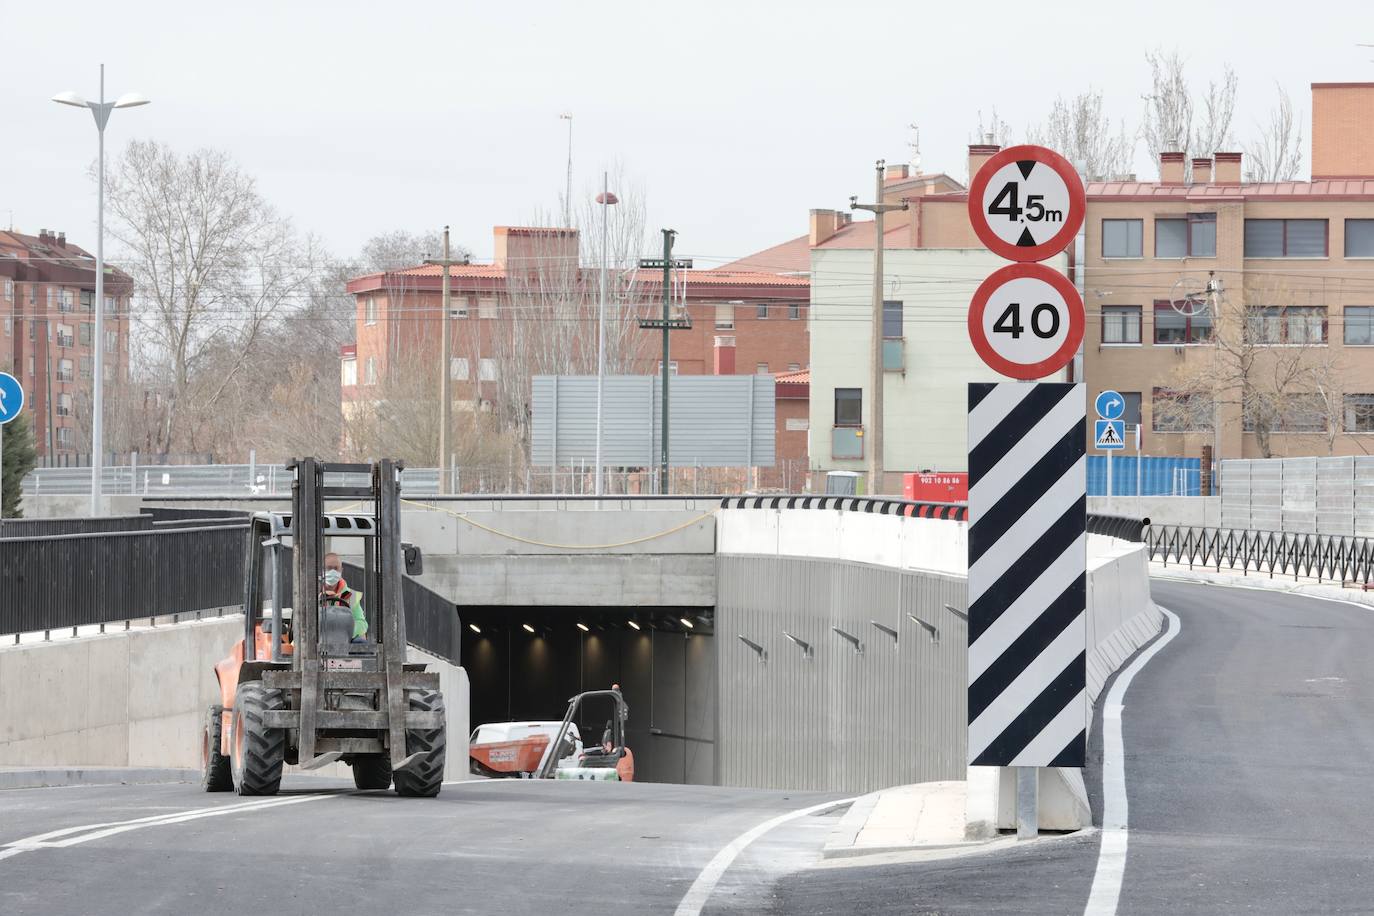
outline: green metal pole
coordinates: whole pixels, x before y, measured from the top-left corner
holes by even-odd
[[[670,301],[671,293],[670,282],[672,250],[674,231],[669,229],[662,230],[664,241],[662,290],[663,294],[662,335],[662,365],[661,369],[662,383],[661,410],[661,458],[659,490],[660,494],[667,494],[669,489],[669,396],[670,362]]]

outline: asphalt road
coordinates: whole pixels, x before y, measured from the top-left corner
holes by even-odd
[[[357,793],[337,782],[289,776],[282,797],[255,802],[178,785],[13,790],[0,793],[0,914],[170,913],[671,913],[711,857],[741,834],[771,818],[834,798],[828,795],[643,784],[480,781],[448,786],[436,800],[400,799],[389,793]],[[1374,810],[1374,610],[1290,595],[1155,582],[1155,600],[1181,617],[1182,632],[1137,675],[1126,696],[1123,723],[1130,816],[1129,848],[1119,909],[1122,914],[1201,913],[1374,913],[1374,846],[1366,836]],[[842,812],[838,810],[787,822],[744,850],[722,875],[705,908],[706,913],[905,914],[1083,913],[1099,848],[1095,833],[1044,841],[1003,852],[942,861],[817,865],[819,848]],[[1087,779],[1100,812],[1100,709]],[[12,845],[38,836],[39,849]]]
[[[1181,633],[1136,676],[1125,698],[1123,733],[1130,818],[1129,849],[1118,912],[1124,914],[1285,914],[1374,913],[1374,736],[1374,609],[1255,590],[1207,587],[1155,580],[1154,600],[1181,617]],[[787,877],[757,901],[759,912],[822,914],[1048,914],[1084,912],[1100,846],[1096,834],[1033,844],[1006,854],[982,855],[931,863],[907,862],[868,867],[821,867]],[[1100,707],[1088,775],[1096,816],[1100,819]]]
[[[837,796],[635,783],[480,781],[445,786],[438,799],[402,799],[389,792],[360,793],[339,782],[290,775],[271,806],[234,808],[249,800],[230,794],[207,795],[192,785],[123,786],[12,790],[0,793],[0,857],[0,907],[2,914],[158,913],[163,914],[473,913],[484,914],[670,913],[717,850],[760,822]],[[768,867],[798,868],[813,856],[842,810],[769,836],[773,866],[740,861],[719,886],[723,903],[775,877]],[[15,841],[73,827],[110,823],[125,831],[101,837],[102,829],[91,827],[47,840],[76,842],[13,853]],[[206,808],[215,814],[167,822]],[[150,819],[132,830],[130,821]]]

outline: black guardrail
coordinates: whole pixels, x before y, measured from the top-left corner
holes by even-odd
[[[1087,517],[1087,531],[1092,534],[1103,535],[1137,543],[1146,541],[1146,533],[1152,524],[1149,518],[1097,514],[1089,513]]]
[[[153,518],[144,514],[136,515],[81,518],[12,518],[0,520],[0,537],[40,536],[151,529]]]
[[[205,612],[237,612],[241,609],[243,557],[249,526],[246,514],[228,519],[217,509],[217,517],[195,519],[166,517],[156,526],[135,530],[91,530],[12,536],[9,520],[0,541],[0,634],[14,634],[161,617],[195,617]],[[461,627],[456,605],[409,577],[402,581],[409,644],[458,665]],[[99,528],[104,519],[71,519],[87,528]],[[282,563],[288,595],[290,587],[291,563]],[[347,574],[361,582],[363,570],[352,566]]]
[[[1363,537],[1166,525],[1149,527],[1147,543],[1151,560],[1190,568],[1203,567],[1220,572],[1224,569],[1263,573],[1273,577],[1311,578],[1323,582],[1366,584],[1374,580],[1374,541]]]
[[[777,495],[773,496],[730,496],[721,498],[720,508],[732,509],[826,509],[912,517],[932,518],[967,521],[967,505],[962,503],[916,502],[902,499],[843,495]]]

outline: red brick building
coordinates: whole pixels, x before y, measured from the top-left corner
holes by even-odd
[[[66,239],[65,233],[43,230],[36,236],[0,230],[0,367],[8,367],[26,389],[26,410],[30,411],[38,454],[57,461],[90,452],[88,434],[96,342],[94,338],[94,256]],[[108,268],[104,286],[104,385],[128,379],[129,298],[133,281],[120,270]]]
[[[684,375],[783,374],[800,372],[809,366],[809,281],[803,273],[750,270],[728,265],[720,269],[679,271],[673,277],[674,314],[686,309],[693,327],[670,333],[672,371]],[[469,410],[492,400],[504,369],[501,353],[509,351],[515,311],[535,308],[541,300],[533,286],[568,284],[576,289],[584,302],[594,303],[598,270],[578,266],[579,240],[575,229],[497,226],[494,230],[495,256],[492,263],[450,267],[452,321],[451,364],[455,403]],[[340,355],[345,412],[378,397],[368,390],[384,383],[389,372],[422,371],[438,358],[442,341],[442,267],[423,265],[353,278],[346,287],[357,299],[356,343]],[[626,305],[637,317],[661,315],[662,274],[646,270],[616,277],[617,288],[633,290]],[[644,336],[629,348],[638,355],[622,371],[642,375],[661,371],[660,331],[636,329],[633,333]],[[805,467],[805,435],[778,439],[778,460]],[[579,335],[571,346],[595,346],[593,333]],[[594,322],[594,312],[576,319]],[[789,388],[788,400],[796,399],[796,388]]]

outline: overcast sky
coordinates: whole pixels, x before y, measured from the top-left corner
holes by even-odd
[[[1203,85],[1229,61],[1240,77],[1236,134],[1243,142],[1274,98],[1276,81],[1289,91],[1309,126],[1311,81],[1374,80],[1373,29],[1368,2],[1233,3],[1161,0],[1133,6],[1099,2],[920,4],[911,2],[708,0],[676,4],[643,2],[321,3],[70,2],[59,6],[0,0],[0,223],[22,230],[59,229],[93,249],[95,192],[85,170],[94,157],[96,135],[88,115],[47,101],[64,88],[95,98],[103,60],[109,97],[136,89],[153,99],[152,106],[114,113],[107,135],[113,153],[131,138],[154,138],[184,151],[203,146],[227,149],[279,209],[344,256],[381,231],[452,226],[455,240],[489,259],[493,224],[519,224],[556,207],[565,176],[567,126],[559,112],[573,112],[574,193],[590,192],[605,165],[617,159],[644,188],[653,233],[662,226],[679,230],[678,252],[708,267],[804,233],[809,208],[846,206],[849,194],[871,195],[873,160],[908,161],[909,122],[920,123],[924,168],[964,178],[966,148],[979,116],[993,108],[1018,131],[1044,117],[1055,95],[1101,88],[1116,116],[1137,126],[1147,85],[1146,49],[1176,47],[1188,57],[1193,81]],[[1152,177],[1140,146],[1137,169]]]

